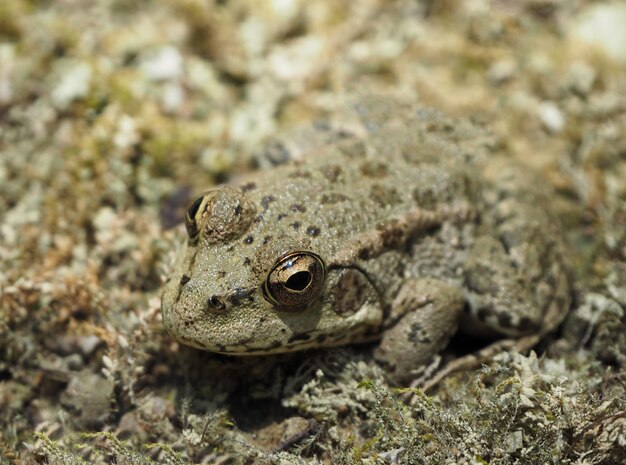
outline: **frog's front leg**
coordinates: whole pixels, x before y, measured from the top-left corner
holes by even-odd
[[[390,376],[398,381],[403,381],[411,378],[439,352],[446,346],[452,335],[456,332],[464,304],[464,299],[461,291],[458,287],[434,278],[418,278],[405,281],[393,302],[389,319],[393,324],[385,330],[374,357],[388,368]]]

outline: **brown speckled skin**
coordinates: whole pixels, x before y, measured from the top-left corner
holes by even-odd
[[[350,131],[318,130],[324,139],[310,156],[258,173],[238,184],[211,190],[197,215],[199,234],[189,242],[163,292],[162,309],[165,326],[180,342],[210,351],[242,355],[281,352],[382,338],[377,357],[396,368],[424,363],[445,345],[460,323],[473,334],[517,336],[551,329],[560,321],[569,303],[559,234],[547,209],[545,197],[536,180],[522,171],[487,163],[489,148],[483,133],[429,109],[401,107],[376,98],[356,106]],[[263,283],[278,258],[293,251],[309,251],[321,256],[328,269],[320,296],[304,308],[286,309],[271,303],[262,292]]]

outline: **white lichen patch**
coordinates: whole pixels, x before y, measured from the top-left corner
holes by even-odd
[[[50,95],[53,105],[59,109],[65,109],[73,102],[79,99],[86,97],[89,91],[93,72],[89,64],[84,62],[65,63],[61,62],[56,71],[58,77],[57,82],[53,84]]]

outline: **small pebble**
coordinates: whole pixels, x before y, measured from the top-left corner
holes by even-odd
[[[517,71],[517,66],[514,60],[508,59],[504,59],[493,63],[487,72],[487,78],[491,83],[495,85],[499,85],[505,82],[509,81],[514,78]]]
[[[550,101],[545,101],[540,104],[537,110],[540,121],[547,130],[552,133],[559,133],[564,129],[565,123],[564,115],[555,103]]]
[[[145,74],[147,78],[153,81],[163,81],[175,79],[181,76],[183,72],[183,58],[179,51],[174,46],[167,46],[162,48],[156,53],[143,61],[141,68]]]
[[[83,62],[78,62],[67,66],[58,82],[51,91],[51,100],[55,107],[59,109],[65,109],[74,101],[84,97],[89,93],[92,71],[89,65]]]

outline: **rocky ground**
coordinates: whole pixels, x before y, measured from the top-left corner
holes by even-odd
[[[567,0],[397,0],[273,0],[140,0],[1,0],[0,5],[0,464],[158,463],[265,464],[455,464],[617,464],[626,462],[626,2]],[[541,171],[556,190],[554,201],[571,246],[575,291],[573,309],[559,332],[527,356],[505,352],[482,368],[448,377],[431,392],[398,390],[386,384],[368,346],[242,360],[212,355],[178,345],[161,327],[159,291],[184,234],[181,212],[195,193],[257,167],[255,153],[266,137],[331,113],[337,95],[365,88],[412,92],[425,104],[489,127],[511,155]]]

